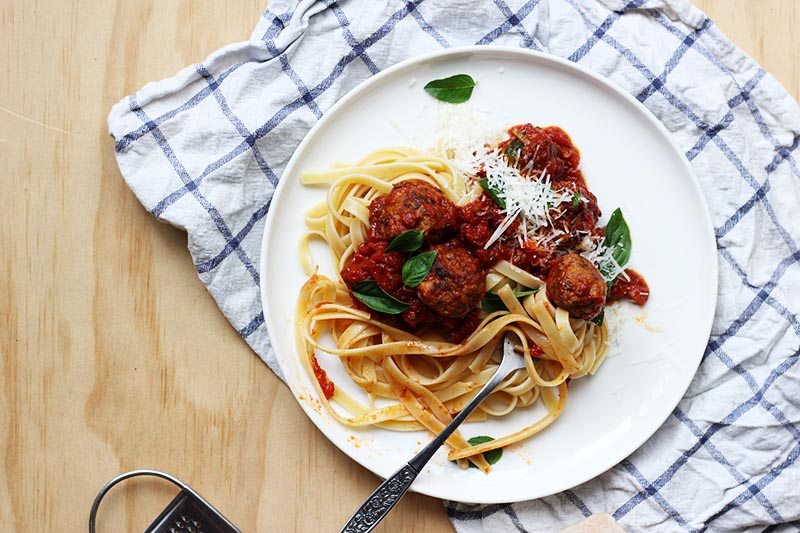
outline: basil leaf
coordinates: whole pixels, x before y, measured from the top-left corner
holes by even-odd
[[[604,310],[600,312],[600,314],[595,317],[591,319],[592,320],[590,321],[599,326],[602,326],[604,318]]]
[[[423,232],[416,230],[409,230],[395,237],[390,243],[385,250],[386,253],[395,250],[405,252],[412,252],[417,250],[421,247],[423,240]]]
[[[428,275],[435,260],[437,253],[436,251],[430,251],[418,255],[410,259],[403,265],[402,272],[402,276],[404,284],[409,287],[417,287]]]
[[[424,86],[424,90],[437,99],[449,103],[463,103],[469,99],[476,84],[475,80],[471,76],[464,74],[459,74],[446,78],[434,80]]]
[[[618,207],[612,214],[604,231],[604,246],[608,248],[612,249],[612,257],[620,267],[624,268],[627,264],[630,258],[632,244],[629,229],[621,211]],[[602,268],[601,264],[601,271],[604,275],[608,273],[608,267]],[[608,282],[609,290],[616,279],[616,277]]]
[[[507,308],[497,293],[487,292],[485,296],[481,301],[481,308],[488,314],[497,311],[507,311]],[[538,289],[530,289],[532,290],[518,291],[514,291],[514,296],[521,300],[524,297],[538,292]]]
[[[503,454],[503,448],[500,448],[492,450],[483,453],[483,457],[490,465],[494,465],[500,460]],[[468,439],[468,443],[471,445],[477,445],[494,440],[492,437],[486,436],[478,436]],[[472,468],[477,468],[471,461],[468,465]]]
[[[401,301],[385,292],[374,280],[367,280],[353,284],[352,292],[355,297],[370,308],[377,311],[389,314],[399,314],[407,310],[411,305]]]
[[[573,194],[572,199],[572,207],[576,207],[580,204],[582,196],[580,190],[576,189]]]
[[[507,309],[497,294],[493,293],[486,293],[485,297],[481,301],[481,306],[484,312],[488,314],[498,311],[506,311]]]
[[[490,198],[502,209],[505,210],[506,206],[505,200],[498,195],[502,191],[497,188],[492,187],[489,183],[488,178],[484,178],[478,181],[479,184]]]
[[[505,149],[504,153],[510,165],[514,166],[519,158],[524,145],[520,139],[514,138]]]
[[[528,289],[530,290],[520,291],[514,291],[514,295],[517,299],[521,299],[529,295],[535,294],[537,293],[539,289]]]

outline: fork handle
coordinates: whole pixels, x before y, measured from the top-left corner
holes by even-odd
[[[341,533],[365,533],[371,531],[391,510],[408,490],[418,475],[418,471],[407,463],[383,482],[376,489],[353,515],[341,531]]]

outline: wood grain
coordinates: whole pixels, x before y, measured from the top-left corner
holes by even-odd
[[[378,483],[375,477],[340,453],[311,425],[287,390],[229,326],[198,279],[186,249],[186,236],[153,220],[134,198],[119,175],[105,121],[111,105],[146,82],[168,76],[226,44],[247,38],[263,6],[260,0],[168,0],[37,2],[10,0],[0,3],[0,210],[0,453],[0,531],[84,531],[93,496],[110,477],[133,468],[161,468],[186,480],[245,531],[318,531],[335,529]],[[794,0],[695,0],[733,40],[764,65],[797,98],[800,93],[800,71],[797,65],[799,4]],[[175,491],[161,482],[134,481],[110,494],[99,515],[99,531],[142,530]],[[440,501],[411,493],[378,531],[451,531]]]

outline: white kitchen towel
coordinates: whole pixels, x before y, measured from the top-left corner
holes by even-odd
[[[228,46],[172,78],[149,84],[113,107],[108,121],[121,173],[144,207],[160,220],[184,228],[199,276],[232,324],[272,369],[280,375],[266,331],[260,302],[258,260],[265,216],[286,161],[309,129],[335,101],[368,77],[406,58],[447,47],[488,43],[529,48],[575,61],[612,80],[644,104],[665,125],[694,168],[712,213],[720,267],[718,307],[707,349],[690,390],[659,431],[636,452],[600,477],[557,495],[523,503],[478,506],[444,503],[457,531],[554,531],[593,513],[607,512],[629,531],[795,531],[800,529],[800,320],[800,215],[800,171],[798,167],[800,112],[797,104],[773,78],[731,43],[706,16],[684,0],[420,0],[377,2],[373,0],[271,0],[249,41]]]

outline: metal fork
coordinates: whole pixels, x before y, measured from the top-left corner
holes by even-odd
[[[501,363],[492,378],[485,384],[474,398],[431,442],[401,468],[383,482],[365,501],[351,517],[342,529],[340,533],[369,532],[389,513],[408,490],[420,472],[438,449],[457,428],[499,384],[505,378],[513,372],[525,367],[524,355],[517,353],[515,344],[511,339],[515,336],[509,333],[505,336]]]

